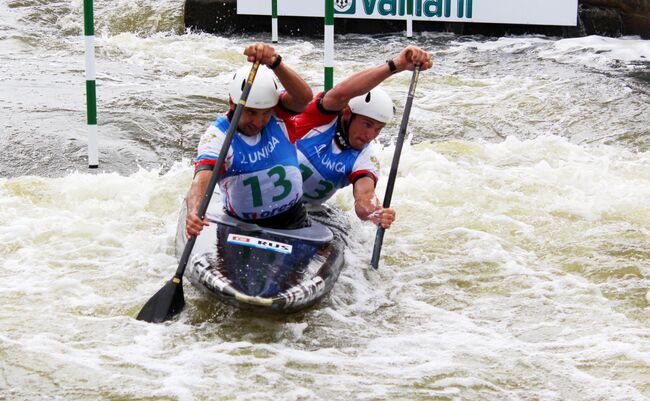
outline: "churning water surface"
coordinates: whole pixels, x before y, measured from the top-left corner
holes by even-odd
[[[133,316],[176,270],[173,242],[178,209],[192,177],[191,161],[201,132],[226,108],[226,85],[233,69],[244,64],[243,47],[254,41],[269,40],[270,34],[221,37],[183,31],[181,0],[97,1],[96,10],[100,170],[87,171],[82,1],[9,0],[0,4],[0,299],[0,400],[598,400],[650,400],[650,60],[650,42],[631,37],[562,39],[538,36],[494,38],[420,32],[411,40],[399,35],[336,37],[335,80],[384,60],[411,42],[432,52],[435,67],[421,75],[409,125],[409,145],[404,148],[393,201],[399,219],[386,235],[379,271],[368,268],[375,228],[354,218],[350,190],[341,191],[333,201],[349,215],[352,225],[346,265],[334,290],[323,302],[306,311],[284,317],[255,316],[220,306],[186,284],[188,305],[177,321],[156,325],[136,321]],[[322,39],[282,38],[277,50],[318,92],[322,87]],[[411,74],[402,73],[388,79],[383,86],[394,97],[398,116],[379,137],[379,156],[384,174],[377,191],[382,197]]]

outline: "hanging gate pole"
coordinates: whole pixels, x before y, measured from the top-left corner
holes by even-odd
[[[278,41],[278,13],[277,9],[278,3],[277,5],[278,0],[272,0],[272,43],[277,43]]]
[[[94,28],[93,0],[84,0],[84,24],[85,46],[86,70],[85,74],[86,80],[87,116],[88,142],[88,164],[89,168],[98,168],[97,120],[96,93],[96,75],[95,64],[94,41],[95,43]]]
[[[406,34],[407,38],[412,38],[413,34],[413,0],[407,0],[407,7],[406,30]]]
[[[334,54],[334,0],[325,0],[325,18],[324,41],[324,89],[329,91],[333,86],[333,76]]]

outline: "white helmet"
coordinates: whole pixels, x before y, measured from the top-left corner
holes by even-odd
[[[348,104],[353,114],[354,113],[368,117],[383,123],[387,123],[392,119],[394,112],[394,108],[393,103],[389,95],[383,90],[379,88],[375,88],[366,94],[352,98]]]
[[[279,97],[278,88],[278,84],[275,78],[275,74],[267,68],[261,66],[258,70],[246,103],[246,107],[258,109],[264,109],[271,108],[277,105]],[[245,66],[237,70],[232,80],[229,85],[229,93],[230,97],[235,104],[239,101],[251,68],[250,64]]]

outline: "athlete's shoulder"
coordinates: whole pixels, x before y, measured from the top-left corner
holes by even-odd
[[[370,170],[377,173],[380,171],[380,165],[379,160],[377,156],[377,151],[376,147],[371,143],[360,150],[356,150],[357,154],[356,163],[355,161],[354,170]]]

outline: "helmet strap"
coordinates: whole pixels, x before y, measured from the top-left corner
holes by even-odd
[[[235,105],[231,98],[230,100],[229,98],[229,107],[227,113],[226,111],[226,116],[228,120],[228,121],[232,121],[233,117],[234,117]]]
[[[353,118],[357,115],[352,113],[350,118],[346,123],[343,119],[343,114],[341,113],[338,117],[336,133],[335,134],[334,139],[337,145],[343,150],[352,149],[352,147],[349,141],[349,128]]]

